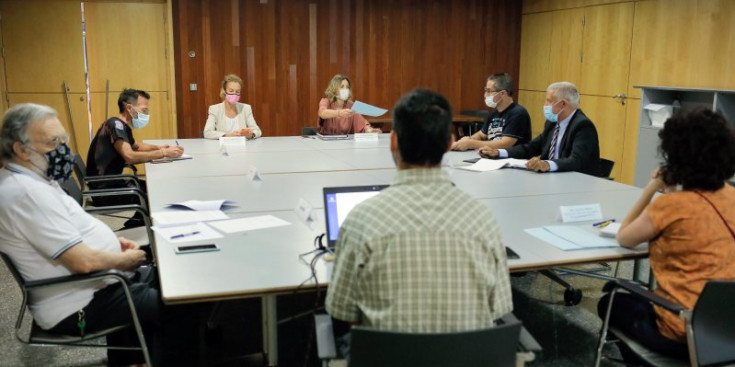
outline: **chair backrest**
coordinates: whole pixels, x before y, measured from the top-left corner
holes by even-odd
[[[69,177],[68,179],[63,181],[59,181],[60,187],[70,196],[82,206],[83,204],[83,194],[80,185],[73,177]]]
[[[459,111],[460,115],[471,116],[486,118],[489,117],[490,113],[488,110],[463,110]]]
[[[708,281],[699,297],[692,314],[691,325],[698,366],[720,365],[726,363],[735,363],[735,280],[728,281]]]
[[[16,268],[9,256],[3,252],[0,252],[0,256],[19,286],[22,288],[25,283],[22,277]]]
[[[610,175],[612,171],[615,164],[615,162],[607,159],[601,158],[600,161],[600,177],[610,177]]]
[[[491,328],[464,332],[436,334],[422,334],[380,331],[366,328],[353,328],[351,332],[350,367],[361,367],[374,366],[389,367],[408,366],[439,367],[458,366],[469,367],[482,366],[511,367],[516,365],[516,353],[521,327],[520,321]]]
[[[86,166],[80,154],[75,154],[74,159],[74,171],[80,183],[84,183],[86,178]]]

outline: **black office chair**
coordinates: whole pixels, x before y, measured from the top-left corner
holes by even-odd
[[[480,117],[486,119],[490,116],[490,111],[486,110],[460,110],[460,115]],[[465,125],[462,127],[467,126],[469,131],[467,136],[472,136],[475,131],[479,130],[479,122],[472,122]]]
[[[116,271],[109,271],[74,275],[31,281],[25,281],[16,268],[9,256],[0,251],[0,256],[12,275],[21,290],[22,300],[18,318],[15,327],[15,335],[20,342],[33,346],[41,346],[54,345],[76,347],[99,348],[122,350],[141,350],[148,366],[152,365],[140,322],[138,318],[128,285],[129,281],[126,277]],[[27,302],[29,295],[34,289],[103,280],[101,279],[113,279],[118,281],[122,284],[132,317],[132,323],[118,325],[110,328],[92,333],[88,333],[83,336],[52,333],[42,329],[33,320],[30,331],[26,337],[21,336],[21,330],[27,309]],[[139,347],[117,346],[102,344],[90,344],[89,341],[129,328],[134,326],[140,345]]]
[[[317,134],[318,130],[318,128],[316,127],[302,127],[301,131],[301,135],[304,136],[312,136]]]
[[[615,162],[607,159],[601,158],[600,161],[600,176],[598,177],[606,178],[610,180],[614,179],[610,176],[615,164]]]
[[[412,366],[433,367],[464,366],[517,366],[534,359],[536,353],[541,352],[541,347],[522,326],[521,322],[510,313],[502,319],[499,325],[491,328],[462,332],[425,334],[382,331],[360,327],[351,328],[350,360],[349,367],[378,366],[385,367]],[[336,358],[331,319],[328,315],[315,315],[318,355],[323,360]]]
[[[110,175],[98,176],[87,176],[86,165],[79,154],[75,154],[74,161],[74,171],[78,179],[83,191],[90,190],[89,183],[108,182],[132,183],[139,191],[141,188],[140,180],[137,175],[125,174]],[[137,171],[134,166],[127,165],[131,167],[136,173]]]
[[[610,291],[610,300],[600,333],[600,337],[594,366],[599,366],[602,358],[602,350],[606,344],[618,342],[626,344],[633,353],[652,366],[719,366],[735,364],[735,280],[724,281],[720,280],[712,280],[707,282],[693,309],[689,310],[675,303],[656,295],[639,283],[628,280],[614,280],[605,285],[605,290]],[[616,293],[622,289],[643,298],[684,319],[686,324],[687,342],[690,360],[684,361],[659,354],[648,349],[620,330],[609,326],[609,320],[612,302]],[[616,341],[607,340],[608,331],[619,339]]]

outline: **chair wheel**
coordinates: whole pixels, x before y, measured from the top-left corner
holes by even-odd
[[[578,289],[572,288],[568,289],[566,289],[564,293],[564,297],[565,305],[569,306],[573,306],[578,304],[581,302],[582,296],[582,291]]]

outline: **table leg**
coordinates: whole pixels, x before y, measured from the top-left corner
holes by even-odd
[[[263,348],[266,355],[268,366],[278,366],[278,342],[276,296],[274,295],[269,295],[262,297],[262,318]]]

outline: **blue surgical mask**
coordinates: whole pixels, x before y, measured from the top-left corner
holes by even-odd
[[[555,102],[554,104],[548,105],[543,106],[543,111],[545,118],[549,121],[554,123],[558,122],[558,118],[559,114],[558,113],[554,114],[552,110],[553,105],[557,104]]]
[[[133,108],[133,109],[137,114],[138,116],[132,118],[133,127],[139,129],[144,127],[148,124],[150,119],[150,115],[139,112]]]

